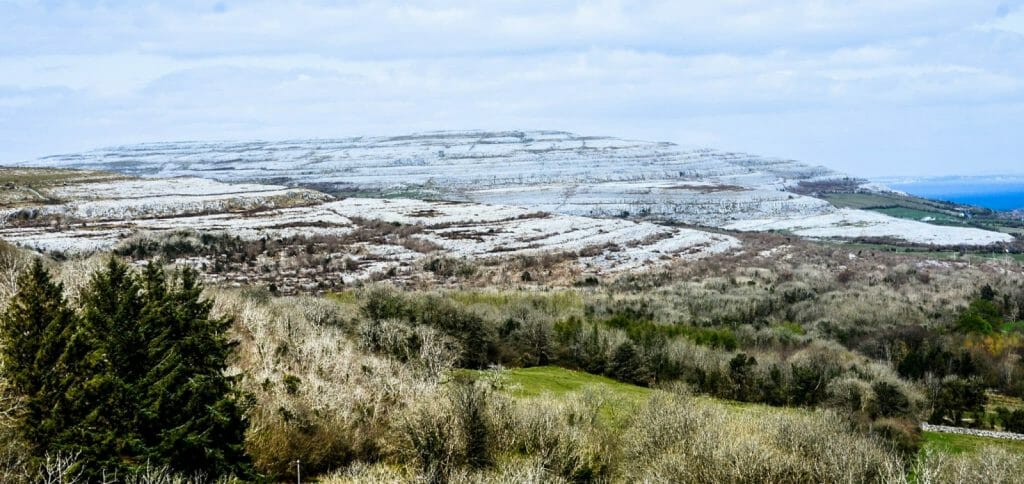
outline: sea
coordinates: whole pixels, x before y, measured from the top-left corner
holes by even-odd
[[[984,207],[989,209],[1006,211],[1024,209],[1024,177],[997,177],[989,178],[967,177],[936,178],[899,180],[886,180],[886,184],[893,189],[922,197]]]

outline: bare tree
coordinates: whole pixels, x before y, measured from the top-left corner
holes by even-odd
[[[6,307],[6,303],[17,291],[17,286],[18,278],[21,273],[28,265],[30,259],[13,246],[0,242],[0,306]]]
[[[56,454],[48,454],[45,459],[41,464],[36,477],[36,482],[43,484],[76,484],[79,482],[85,482],[81,479],[80,472],[76,472],[74,468],[77,461],[78,454],[72,454],[58,453]]]

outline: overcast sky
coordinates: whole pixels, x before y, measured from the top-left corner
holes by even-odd
[[[818,163],[863,176],[1024,173],[1024,0],[948,0],[504,1],[368,2],[286,1],[52,1],[0,0],[0,162],[140,141],[338,137],[446,129],[555,129],[745,151]]]

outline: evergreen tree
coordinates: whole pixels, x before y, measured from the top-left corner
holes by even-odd
[[[118,378],[127,383],[137,382],[144,373],[147,356],[147,329],[140,323],[143,306],[142,289],[140,283],[127,265],[116,258],[112,257],[104,270],[95,272],[83,294],[82,301],[83,320],[103,350],[111,372]]]
[[[202,287],[194,270],[188,269],[177,272],[170,287],[164,285],[165,274],[151,266],[144,277],[146,305],[142,315],[143,325],[155,329],[153,338],[148,347],[149,366],[141,387],[145,439],[149,459],[163,463],[180,472],[188,474],[200,471],[215,476],[232,474],[244,475],[248,472],[243,448],[245,425],[239,395],[234,389],[233,379],[224,374],[233,345],[225,335],[232,321],[211,317],[212,301],[201,299]]]
[[[909,400],[898,387],[890,383],[883,381],[877,381],[872,386],[875,397],[870,409],[872,418],[883,417],[890,417],[894,416],[899,417],[909,415],[911,411],[911,405]]]
[[[596,374],[601,374],[605,371],[607,362],[607,351],[608,343],[606,338],[602,337],[595,322],[591,327],[589,332],[582,343],[583,351],[582,350],[583,367],[586,371]]]
[[[648,368],[646,368],[634,345],[631,342],[627,341],[619,345],[616,349],[608,366],[609,375],[618,380],[639,385],[647,385],[650,381],[652,377]]]
[[[10,302],[0,321],[0,358],[3,370],[13,392],[23,403],[24,410],[19,419],[20,431],[36,456],[42,456],[54,442],[55,438],[62,430],[62,422],[55,410],[63,407],[62,401],[65,397],[66,382],[61,362],[67,335],[76,329],[76,320],[73,312],[67,307],[62,286],[52,281],[41,260],[37,259],[18,279],[19,290]]]
[[[112,256],[105,268],[94,273],[83,292],[81,313],[83,332],[68,353],[69,364],[77,360],[89,377],[85,385],[72,395],[75,401],[66,413],[79,420],[63,439],[71,448],[78,447],[80,461],[87,478],[95,479],[101,471],[124,473],[134,467],[145,465],[143,441],[139,431],[140,402],[137,391],[148,362],[146,357],[147,333],[140,323],[142,304],[141,289],[136,277],[125,263]]]
[[[733,398],[742,401],[754,401],[760,397],[756,372],[757,366],[757,362],[755,358],[744,353],[738,353],[729,361],[730,377],[733,384]]]
[[[147,463],[171,468],[185,474],[201,473],[213,477],[232,474],[243,477],[251,475],[242,449],[246,425],[233,379],[223,374],[234,345],[225,336],[231,320],[211,318],[212,302],[201,299],[202,287],[194,270],[178,272],[170,285],[163,270],[151,263],[139,277],[118,259],[112,259],[103,270],[94,273],[83,293],[79,318],[65,303],[62,287],[52,281],[39,260],[20,277],[20,290],[0,319],[0,363],[15,393],[25,402],[19,430],[38,456],[59,451],[76,455],[81,477],[88,482],[99,480],[103,473],[123,475]]]
[[[957,328],[961,331],[967,333],[978,333],[987,334],[1000,327],[1004,323],[1000,309],[995,304],[988,300],[984,299],[977,299],[972,301],[968,308],[959,315],[957,322]]]

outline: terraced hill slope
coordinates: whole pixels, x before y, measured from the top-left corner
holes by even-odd
[[[34,166],[54,166],[110,170],[142,176],[199,176],[228,182],[251,181],[310,186],[332,193],[409,196],[507,204],[576,215],[647,215],[685,222],[713,225],[763,216],[822,214],[829,211],[827,202],[783,191],[804,181],[842,179],[841,173],[788,160],[766,159],[748,155],[710,150],[687,151],[673,144],[574,135],[569,133],[540,131],[536,132],[445,132],[393,137],[302,140],[280,142],[162,143],[118,147],[79,154],[48,157],[29,163]]]
[[[415,269],[428,256],[486,259],[544,255],[564,255],[580,271],[599,274],[651,266],[675,259],[693,259],[739,247],[739,240],[730,236],[645,222],[554,214],[517,207],[460,202],[362,198],[337,199],[329,195],[308,189],[248,183],[229,184],[200,178],[138,178],[90,172],[21,169],[0,171],[0,182],[10,184],[12,192],[24,195],[0,204],[0,238],[28,248],[55,253],[74,254],[123,249],[130,252],[156,245],[167,245],[169,236],[194,251],[192,238],[213,234],[233,238],[232,251],[249,250],[248,242],[262,246],[253,256],[268,258],[276,256],[266,250],[267,241],[288,239],[290,258],[298,252],[326,256],[345,269],[336,278],[363,279],[401,267]],[[213,265],[225,250],[218,250],[195,263]]]
[[[797,219],[802,230],[812,223],[815,237],[857,237],[859,232],[849,230],[850,225],[869,228],[863,232],[873,237],[889,237],[915,243],[949,245],[984,245],[1012,240],[1009,235],[964,228],[929,233],[929,226],[916,221],[867,216],[839,209],[822,199],[812,196],[819,188],[837,185],[853,191],[885,189],[819,166],[708,149],[686,150],[674,144],[577,135],[555,131],[500,132],[437,132],[402,136],[268,142],[176,142],[123,146],[76,154],[51,156],[24,163],[28,166],[63,167],[110,170],[132,175],[157,177],[194,176],[229,182],[256,182],[309,187],[336,195],[454,200],[522,207],[526,209],[581,216],[631,218],[746,230],[755,227],[788,230]]]

